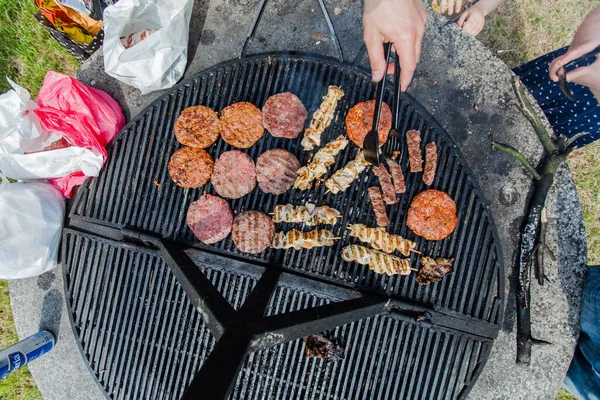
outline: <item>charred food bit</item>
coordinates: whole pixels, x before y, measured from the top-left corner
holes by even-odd
[[[321,136],[324,131],[330,124],[333,118],[338,101],[344,96],[344,92],[338,87],[333,85],[328,87],[328,92],[323,98],[320,107],[314,113],[310,125],[306,130],[303,138],[301,144],[305,151],[313,150],[315,146],[320,146]]]
[[[325,181],[325,184],[329,191],[334,194],[345,191],[360,175],[370,164],[365,159],[362,151],[357,154],[356,158],[334,173],[330,178]]]
[[[401,194],[406,192],[405,180],[404,177],[401,166],[397,163],[391,160],[387,160],[388,166],[390,170],[390,173],[393,179],[394,189],[397,194]]]
[[[409,130],[406,134],[407,143],[409,156],[410,172],[419,172],[423,171],[423,162],[420,145],[421,145],[421,135],[420,131],[416,130]]]
[[[339,137],[330,142],[315,153],[310,163],[306,166],[299,168],[297,172],[297,177],[293,187],[302,190],[306,190],[310,188],[314,180],[318,179],[327,173],[327,168],[335,162],[335,157],[348,145],[349,141],[342,134]]]
[[[295,206],[291,204],[281,205],[277,205],[274,210],[272,219],[276,223],[280,223],[284,222],[291,223],[303,223],[308,226],[312,226],[319,224],[335,225],[342,214],[338,210],[325,206],[317,206],[307,202],[305,206]]]
[[[346,131],[349,139],[359,147],[363,148],[364,139],[367,134],[372,128],[373,122],[375,104],[375,100],[369,100],[369,101],[358,103],[349,110],[346,119]],[[387,141],[388,135],[391,128],[391,121],[392,117],[390,108],[384,101],[381,106],[378,134],[379,144],[382,145]]]
[[[422,256],[420,262],[422,266],[419,271],[416,279],[419,284],[426,285],[432,282],[438,282],[447,274],[451,272],[453,268],[452,265],[454,258],[449,259],[441,258],[434,258]]]
[[[310,358],[324,359],[328,361],[337,361],[344,358],[344,348],[319,335],[313,335],[302,338],[306,346],[306,356]]]
[[[444,192],[436,190],[426,190],[416,195],[412,201],[407,214],[407,225],[416,234],[430,240],[442,240],[453,232],[457,223],[456,204],[449,195]]]
[[[401,258],[393,255],[378,251],[359,245],[353,245],[345,246],[342,250],[341,256],[345,261],[352,262],[356,262],[363,265],[368,265],[370,270],[380,274],[386,273],[389,276],[400,274],[401,275],[409,275],[411,271],[410,260]]]
[[[398,235],[394,235],[387,233],[383,227],[374,228],[361,224],[349,224],[350,236],[358,238],[362,242],[370,244],[374,249],[382,251],[386,253],[392,253],[395,251],[399,251],[404,256],[408,257],[411,251],[415,250],[417,244],[415,242],[405,239]]]
[[[277,232],[274,237],[272,242],[271,247],[277,249],[288,249],[292,248],[299,250],[303,248],[310,249],[317,247],[329,247],[334,245],[334,240],[339,239],[335,237],[331,231],[315,229],[308,232],[303,232],[296,229],[292,229],[286,233],[282,232]]]
[[[435,177],[436,170],[437,166],[437,148],[435,142],[431,142],[426,145],[425,150],[425,158],[426,156],[423,178],[424,183],[428,186],[432,184]]]
[[[289,92],[285,92],[270,96],[265,103],[262,110],[263,123],[268,132],[275,137],[281,137],[295,140],[302,131],[308,115],[307,111],[299,98],[295,95]]]
[[[386,204],[396,204],[397,201],[391,175],[388,172],[383,164],[378,166],[374,165],[372,168],[373,173],[377,176],[383,193],[383,198]]]
[[[368,192],[376,219],[377,226],[387,226],[390,222],[387,215],[384,202],[382,196],[381,190],[377,187],[369,187]]]

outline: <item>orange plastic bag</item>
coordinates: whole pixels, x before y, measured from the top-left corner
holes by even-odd
[[[120,105],[105,92],[85,85],[72,77],[49,70],[46,76],[42,87],[36,100],[39,107],[34,110],[44,130],[61,133],[64,139],[72,145],[89,149],[101,155],[105,162],[107,155],[105,148],[108,144],[125,124],[125,120]],[[67,176],[49,180],[68,198],[72,197],[72,188],[81,184],[87,177],[81,171]]]
[[[65,34],[74,41],[80,43],[90,43],[102,28],[104,22],[95,20],[87,15],[81,14],[76,11],[53,0],[35,0],[36,5],[40,11],[57,30]]]

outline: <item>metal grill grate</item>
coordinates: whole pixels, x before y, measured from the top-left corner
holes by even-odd
[[[173,135],[173,123],[180,112],[188,106],[200,104],[219,110],[236,101],[249,101],[261,107],[271,94],[289,90],[299,96],[312,115],[330,84],[340,85],[345,92],[334,121],[323,136],[323,143],[343,133],[346,111],[355,103],[373,98],[374,87],[368,75],[356,67],[306,55],[275,54],[254,56],[221,64],[183,82],[154,102],[125,127],[111,145],[109,159],[99,177],[88,181],[80,190],[70,211],[68,225],[91,233],[65,229],[62,253],[67,297],[74,329],[92,373],[110,398],[178,398],[199,379],[197,373],[223,337],[202,317],[211,319],[190,290],[189,278],[160,240],[189,245],[188,254],[212,254],[211,258],[191,257],[235,310],[239,311],[266,269],[250,263],[278,264],[292,274],[277,282],[265,315],[283,315],[306,308],[339,303],[354,297],[357,315],[372,315],[336,322],[328,333],[346,348],[346,359],[332,364],[306,358],[304,345],[297,333],[274,327],[288,339],[253,349],[241,366],[230,397],[238,399],[266,398],[354,399],[373,398],[444,399],[465,397],[486,360],[502,319],[503,269],[498,238],[489,209],[472,173],[454,144],[440,126],[408,94],[403,97],[400,133],[413,128],[422,130],[423,142],[436,141],[440,163],[432,188],[446,191],[457,202],[459,223],[456,230],[444,241],[430,242],[416,236],[406,227],[406,211],[413,196],[426,188],[419,174],[408,173],[408,159],[401,160],[408,189],[398,204],[388,208],[391,223],[389,231],[416,241],[424,255],[456,258],[454,272],[440,282],[420,287],[412,276],[380,276],[361,265],[344,262],[339,256],[341,248],[352,241],[345,235],[347,223],[375,224],[365,189],[377,183],[371,173],[365,174],[340,195],[326,194],[323,186],[308,192],[292,190],[280,196],[266,195],[258,189],[241,199],[229,201],[234,212],[250,209],[270,212],[276,204],[313,202],[338,208],[344,215],[333,231],[344,238],[333,247],[298,251],[268,250],[256,257],[237,252],[230,237],[214,246],[199,244],[184,222],[188,206],[204,192],[215,193],[210,184],[198,191],[174,186],[166,169],[171,154],[180,147]],[[283,148],[293,152],[305,164],[308,157],[297,141],[265,136],[246,152],[255,160],[266,149]],[[355,157],[358,149],[350,144],[330,170],[336,170]],[[221,140],[207,150],[215,157],[232,148]],[[359,310],[362,299],[354,289],[380,297],[363,298],[370,304]],[[412,265],[418,265],[418,256],[412,255]]]

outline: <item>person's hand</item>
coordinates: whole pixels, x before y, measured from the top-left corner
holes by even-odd
[[[411,80],[421,53],[421,44],[426,22],[427,14],[422,0],[365,0],[363,17],[364,39],[367,48],[373,80],[377,82],[382,79],[386,63],[383,50],[383,42],[391,42],[400,62],[400,70],[401,90],[405,92]],[[391,65],[389,71],[393,71],[393,66]]]
[[[442,14],[447,13],[450,17],[454,13],[460,13],[463,7],[464,0],[434,0],[434,3],[438,4],[440,8]]]
[[[485,14],[479,7],[474,6],[466,10],[465,10],[457,22],[457,25],[465,31],[474,37],[478,35],[484,27],[485,21]]]
[[[571,61],[591,51],[600,44],[600,31],[597,26],[600,26],[600,7],[596,7],[585,19],[578,29],[572,43],[566,53],[553,60],[549,67],[549,78],[555,82],[559,80],[558,76],[564,66]],[[566,77],[569,82],[574,82],[589,87],[598,99],[600,92],[600,62],[597,55],[596,61],[589,66],[577,68],[567,73]]]

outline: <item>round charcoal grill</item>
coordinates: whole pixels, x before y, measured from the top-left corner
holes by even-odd
[[[173,184],[166,169],[171,154],[180,147],[173,134],[173,123],[184,108],[201,103],[218,111],[235,102],[247,101],[261,107],[270,95],[288,90],[298,95],[312,116],[330,85],[339,85],[346,93],[338,105],[335,118],[322,137],[323,144],[344,133],[345,114],[353,104],[374,98],[374,85],[364,70],[326,58],[289,53],[251,56],[222,63],[183,82],[151,104],[124,128],[111,145],[109,158],[100,176],[87,182],[79,192],[70,211],[62,246],[66,291],[74,330],[93,375],[108,397],[118,399],[226,398],[245,399],[448,399],[465,398],[485,364],[502,320],[503,267],[500,247],[492,216],[474,176],[449,136],[410,95],[403,95],[399,132],[421,129],[423,145],[435,140],[440,158],[433,188],[447,192],[458,204],[458,227],[446,240],[432,242],[416,236],[406,227],[406,211],[414,195],[426,189],[421,174],[409,173],[407,156],[401,160],[407,187],[398,204],[387,207],[391,222],[388,231],[416,241],[421,252],[432,257],[455,257],[454,271],[439,282],[420,287],[415,280],[416,274],[390,277],[376,274],[365,266],[344,262],[340,256],[342,247],[358,241],[346,234],[349,222],[376,225],[366,189],[379,183],[369,170],[346,191],[338,195],[326,194],[324,184],[306,192],[291,190],[280,196],[266,195],[257,188],[242,199],[229,201],[234,213],[250,209],[270,213],[276,204],[313,202],[334,207],[344,214],[332,231],[343,238],[333,246],[308,250],[268,250],[255,257],[238,252],[230,237],[211,247],[198,243],[184,221],[189,204],[205,192],[216,194],[210,184],[200,189],[184,189]],[[306,357],[303,337],[318,333],[344,347],[344,359],[332,362]],[[312,153],[303,152],[300,142],[266,135],[246,152],[255,160],[266,149],[283,148],[295,154],[304,165]],[[351,143],[338,157],[328,176],[354,158],[359,149]],[[215,158],[231,148],[221,138],[207,150]],[[419,266],[419,254],[410,256],[413,267]],[[299,225],[280,224],[278,230],[288,230]],[[391,92],[386,92],[386,102],[391,105]]]

